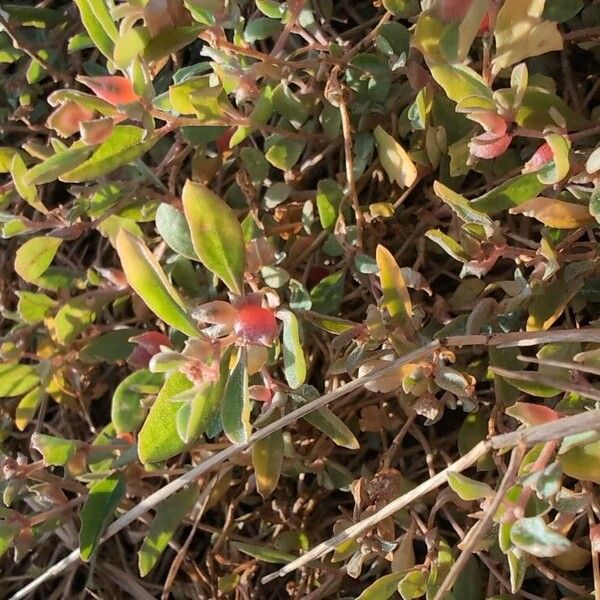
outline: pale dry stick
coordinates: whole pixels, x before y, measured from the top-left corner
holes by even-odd
[[[485,516],[479,521],[467,535],[468,538],[459,557],[448,572],[436,594],[433,600],[442,600],[447,592],[451,589],[460,573],[465,567],[478,542],[486,535],[492,523],[497,510],[503,500],[506,493],[514,481],[518,468],[525,453],[525,446],[520,444],[515,447],[512,453],[508,468],[503,477],[492,503],[486,510]]]
[[[564,436],[600,428],[600,410],[592,410],[578,415],[496,436],[488,440],[480,442],[470,451],[447,468],[422,483],[409,492],[397,498],[380,510],[315,547],[298,558],[261,580],[263,584],[288,574],[314,560],[318,559],[331,552],[339,545],[349,540],[355,539],[371,529],[384,519],[389,517],[412,502],[432,491],[446,482],[449,472],[461,472],[474,464],[491,449],[498,449],[515,446],[519,444],[528,445],[559,439]]]
[[[540,375],[536,372],[524,371],[520,372],[496,367],[490,367],[490,371],[505,378],[516,380],[536,383],[560,390],[566,392],[572,392],[593,400],[600,401],[600,391],[590,387],[589,385],[584,385],[558,380],[557,378]]]
[[[334,551],[336,547],[348,540],[355,539],[372,528],[384,519],[390,517],[402,508],[444,484],[450,472],[461,472],[474,464],[489,451],[489,442],[481,441],[466,454],[447,468],[422,483],[409,492],[399,497],[374,514],[353,525],[317,546],[275,572],[262,578],[261,582],[265,584],[294,571],[315,559]]]
[[[257,431],[244,443],[233,444],[195,467],[183,475],[167,484],[143,500],[109,526],[100,542],[104,542],[142,515],[177,491],[230,458],[250,448],[253,444],[288,425],[295,422],[306,414],[318,409],[384,375],[392,373],[401,365],[420,360],[435,351],[441,344],[436,340],[392,362],[384,368],[354,380],[302,406],[285,416]],[[46,581],[58,575],[81,557],[78,548],[48,569],[29,584],[12,596],[10,600],[19,600],[25,598]]]
[[[210,480],[207,486],[203,489],[196,505],[197,511],[192,528],[183,544],[178,551],[175,558],[172,563],[163,587],[163,592],[161,598],[165,599],[168,598],[169,592],[181,565],[186,555],[188,549],[196,533],[200,520],[203,515],[209,500],[211,494],[218,480],[224,476],[230,469],[225,469]]]
[[[231,445],[153,493],[110,525],[100,543],[105,541],[152,508],[183,487],[228,459],[250,448],[253,444],[311,412],[318,409],[384,375],[392,373],[401,365],[416,361],[432,353],[441,346],[463,346],[474,345],[507,347],[514,346],[529,346],[544,343],[564,341],[600,342],[600,329],[589,328],[538,332],[520,332],[504,334],[451,336],[441,341],[435,340],[399,358],[383,368],[356,379],[302,406],[253,434],[246,443]],[[520,442],[533,444],[600,427],[600,410],[594,410],[532,428],[493,437],[488,444],[493,448],[510,447]],[[46,581],[58,575],[80,558],[78,548],[47,570],[11,597],[11,600],[19,600],[25,598]],[[415,490],[420,490],[419,486],[410,493],[409,503],[413,499]],[[452,466],[455,471],[459,461]],[[468,453],[461,461],[472,454]]]
[[[592,548],[591,556],[592,560],[594,587],[594,596],[595,600],[600,600],[600,568],[599,553]],[[587,509],[588,522],[590,533],[596,524],[593,508],[590,504]],[[583,488],[591,494],[593,494],[592,484],[585,482]],[[591,535],[590,537],[590,543],[591,541]]]
[[[518,354],[517,359],[524,362],[537,364],[577,371],[598,375],[600,375],[600,367],[596,367],[582,363],[573,361],[562,361],[550,359],[539,359],[534,357],[530,357]]]

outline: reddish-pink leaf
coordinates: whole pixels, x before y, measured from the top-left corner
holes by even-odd
[[[55,131],[60,137],[68,137],[79,131],[80,124],[90,120],[94,117],[94,112],[84,107],[73,101],[68,101],[63,104],[54,110],[47,120],[46,125]]]
[[[486,132],[474,137],[469,144],[469,148],[472,155],[484,159],[491,159],[500,156],[506,151],[510,144],[513,136],[507,134],[501,135],[497,135],[491,132]]]
[[[522,423],[529,426],[539,425],[545,423],[558,420],[559,416],[553,409],[540,404],[518,402],[506,409],[505,413],[520,421]]]
[[[529,160],[525,164],[521,173],[530,173],[536,171],[553,159],[553,153],[551,148],[547,143],[545,143],[540,146]]]
[[[170,339],[160,331],[150,331],[130,338],[129,341],[134,342],[136,346],[130,355],[127,361],[131,366],[138,369],[147,368],[150,360],[154,355],[161,351],[160,347],[163,346],[171,347]]]
[[[130,80],[124,77],[114,75],[112,76],[98,76],[94,77],[78,76],[77,79],[92,90],[96,96],[114,105],[133,103],[141,98],[135,92],[133,86]]]

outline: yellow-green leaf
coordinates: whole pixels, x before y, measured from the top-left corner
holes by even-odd
[[[39,197],[36,187],[26,179],[27,173],[27,168],[19,153],[15,153],[12,159],[11,168],[11,175],[16,190],[20,197],[24,199],[29,205],[43,213],[47,213],[48,212]]]
[[[510,214],[523,214],[526,216],[534,218],[547,226],[559,229],[573,229],[585,226],[596,221],[589,212],[589,208],[586,206],[540,196],[532,199],[509,210]]]
[[[304,416],[303,419],[318,429],[332,439],[337,445],[351,449],[358,449],[360,446],[358,441],[350,429],[346,426],[342,420],[338,417],[326,406]]]
[[[34,283],[48,268],[62,243],[62,239],[51,237],[43,237],[41,236],[30,239],[17,250],[15,258],[14,269],[24,280],[30,283]]]
[[[60,175],[59,179],[64,182],[73,183],[78,183],[94,179],[107,174],[122,166],[128,164],[143,154],[155,144],[158,138],[154,136],[150,136],[143,142],[144,129],[129,125],[115,126],[108,139],[104,140],[88,159],[75,168]]]
[[[73,147],[63,152],[59,152],[33,167],[25,174],[24,181],[27,185],[37,185],[47,183],[53,181],[66,172],[72,170],[82,162],[86,160],[94,148],[87,146],[80,146],[78,147]]]
[[[255,473],[257,490],[264,499],[275,490],[280,476],[283,460],[284,445],[281,431],[276,431],[265,438],[255,443],[252,449],[252,461]]]
[[[386,308],[392,319],[399,321],[403,325],[411,327],[412,305],[408,292],[408,290],[400,269],[392,254],[383,245],[378,245],[376,252],[376,259],[380,272],[379,276],[383,295],[382,307]]]
[[[184,211],[190,230],[192,243],[200,261],[212,272],[220,278],[230,290],[236,294],[241,294],[243,289],[243,279],[245,264],[245,247],[243,233],[240,223],[231,209],[225,202],[205,186],[188,180],[184,186],[182,196]]]
[[[502,69],[517,63],[525,59],[552,51],[562,50],[563,46],[563,40],[555,22],[542,21],[545,0],[506,0],[498,14],[494,31],[496,46],[496,53],[492,63],[493,73],[497,73]]]
[[[198,498],[198,485],[192,484],[187,488],[179,491],[166,499],[158,505],[154,519],[138,553],[138,566],[141,577],[145,577],[153,568],[187,514],[194,506]]]
[[[376,142],[380,161],[388,176],[392,184],[395,180],[400,187],[409,187],[417,180],[417,169],[408,154],[398,142],[379,125],[374,129],[374,135]]]
[[[196,336],[198,331],[193,321],[186,311],[185,304],[177,291],[170,282],[155,257],[141,240],[122,229],[117,236],[117,250],[128,282],[155,314],[161,319],[173,327],[190,336]]]

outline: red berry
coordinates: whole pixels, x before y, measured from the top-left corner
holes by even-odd
[[[278,326],[273,311],[267,308],[252,304],[245,304],[239,311],[234,324],[234,331],[239,340],[244,343],[258,345],[271,346],[278,333]]]

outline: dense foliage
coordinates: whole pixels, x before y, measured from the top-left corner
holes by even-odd
[[[596,0],[170,0],[47,0],[0,3],[0,235],[0,420],[2,593],[9,597],[63,597],[81,593],[103,598],[327,598],[461,600],[600,598],[600,504],[595,483],[600,483],[600,270],[598,236],[600,217],[600,5]]]

